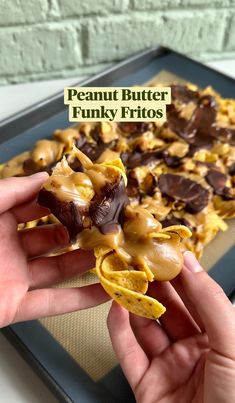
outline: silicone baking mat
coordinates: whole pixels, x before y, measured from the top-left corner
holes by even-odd
[[[106,324],[107,315],[111,303],[107,303],[91,309],[64,315],[42,319],[41,322],[52,335],[75,360],[89,375],[94,381],[98,381],[108,373],[117,363],[115,356],[113,352]],[[235,235],[235,219],[229,221],[229,229],[224,233],[220,232],[216,238],[206,248],[202,260],[204,267],[208,270],[234,245]],[[179,83],[184,84],[186,81],[182,78],[166,70],[162,70],[144,85],[155,85],[159,83],[166,85],[174,83]],[[87,274],[79,278],[74,279],[61,285],[61,287],[76,287],[88,284],[88,283],[97,281],[95,275]]]

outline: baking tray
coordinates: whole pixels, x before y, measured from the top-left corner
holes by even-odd
[[[91,378],[48,332],[38,321],[29,321],[10,326],[1,330],[3,334],[7,337],[47,384],[61,402],[90,403],[116,403],[135,402],[134,397],[126,380],[119,366],[114,368],[96,383]],[[145,83],[162,71],[167,71],[202,87],[210,85],[225,97],[235,97],[235,80],[227,76],[169,49],[159,46],[137,54],[97,75],[80,83],[73,83],[82,86],[116,86],[128,86]],[[63,91],[20,112],[15,115],[0,122],[0,163],[27,149],[33,147],[34,143],[41,138],[50,137],[52,132],[57,128],[64,128],[68,126],[68,110],[63,101]],[[222,287],[228,296],[233,295],[235,288],[235,274],[234,270],[235,250],[234,245],[226,253],[211,269],[209,273]]]

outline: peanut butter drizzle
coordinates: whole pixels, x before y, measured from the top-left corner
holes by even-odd
[[[78,131],[78,129],[70,128],[66,128],[68,129],[60,130],[56,130],[54,133],[54,137],[64,144],[68,147],[72,147],[73,144],[75,139],[79,136]]]
[[[36,143],[36,145],[34,148],[31,153],[31,157],[35,163],[36,162],[41,167],[50,165],[54,162],[58,161],[61,157],[63,152],[64,146],[64,144],[56,141],[46,140],[41,140]]]
[[[23,170],[23,165],[24,161],[28,159],[30,157],[30,153],[31,152],[27,151],[20,154],[7,162],[4,166],[1,172],[2,179],[3,178],[4,178],[16,176],[23,175],[24,171]]]
[[[147,264],[157,280],[162,281],[170,280],[176,276],[180,271],[182,266],[183,260],[182,255],[179,249],[179,237],[175,234],[169,239],[158,239],[150,237],[150,233],[155,232],[160,232],[161,228],[161,224],[147,211],[140,207],[133,208],[129,206],[125,209],[125,214],[127,219],[123,227],[119,226],[115,232],[105,235],[101,234],[97,228],[93,228],[89,230],[85,230],[79,234],[77,241],[79,247],[86,249],[92,249],[98,247],[106,246],[114,251],[124,260],[130,265],[139,266]]]

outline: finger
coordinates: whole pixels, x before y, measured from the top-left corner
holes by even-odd
[[[164,282],[160,282],[156,283],[152,283],[149,287],[149,293],[153,298],[157,299],[166,307],[166,311],[159,320],[166,332],[170,339],[174,341],[192,336],[199,332],[199,329],[195,322],[187,310],[179,296],[170,283]]]
[[[186,294],[183,287],[181,277],[179,276],[178,275],[175,279],[171,280],[171,283],[183,302],[185,306],[189,312],[191,316],[197,324],[201,332],[205,332],[205,327],[199,315],[196,310],[196,309],[194,305],[190,300]]]
[[[234,337],[235,331],[235,315],[233,306],[221,288],[201,267],[195,257],[191,252],[187,252],[184,254],[185,266],[180,275],[181,282],[185,293],[194,306],[204,325],[212,348],[222,354],[235,358],[235,341]]]
[[[154,357],[162,353],[171,343],[166,333],[159,323],[155,321],[132,314],[130,314],[130,321],[131,327],[136,338],[138,342],[150,360]]]
[[[36,257],[52,251],[68,244],[69,242],[69,237],[68,233],[66,229],[63,225],[59,224],[52,224],[50,225],[41,226],[28,229],[21,230],[18,234],[28,258]]]
[[[55,289],[45,289],[29,291],[23,299],[17,312],[13,323],[21,321],[31,320],[76,311],[92,307],[106,302],[109,298],[99,283],[90,285],[79,288]]]
[[[0,192],[1,196],[0,207],[0,214],[5,211],[10,209],[15,206],[26,202],[34,197],[48,177],[48,174],[45,172],[41,172],[27,177],[8,178],[0,180]]]
[[[57,283],[61,282],[78,275],[83,273],[88,270],[89,270],[95,266],[95,258],[93,252],[80,249],[73,251],[58,256],[50,257],[46,257],[35,259],[29,262],[30,288],[38,288],[47,287]]]
[[[41,218],[50,214],[50,210],[37,204],[36,199],[35,199],[28,202],[15,207],[11,210],[15,217],[17,222],[19,223],[23,223]]]
[[[117,303],[113,302],[112,306],[109,313],[107,322],[110,335],[114,351],[131,387],[134,390],[136,386],[140,381],[143,376],[149,365],[149,361],[146,355],[138,343],[134,335],[129,322],[129,313],[119,305]]]

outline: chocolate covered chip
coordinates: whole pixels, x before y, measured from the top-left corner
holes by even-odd
[[[159,180],[158,185],[160,189],[163,194],[176,200],[183,201],[186,205],[186,210],[194,214],[200,212],[208,204],[209,200],[209,191],[199,184],[195,182],[180,175],[170,174],[161,174]]]

